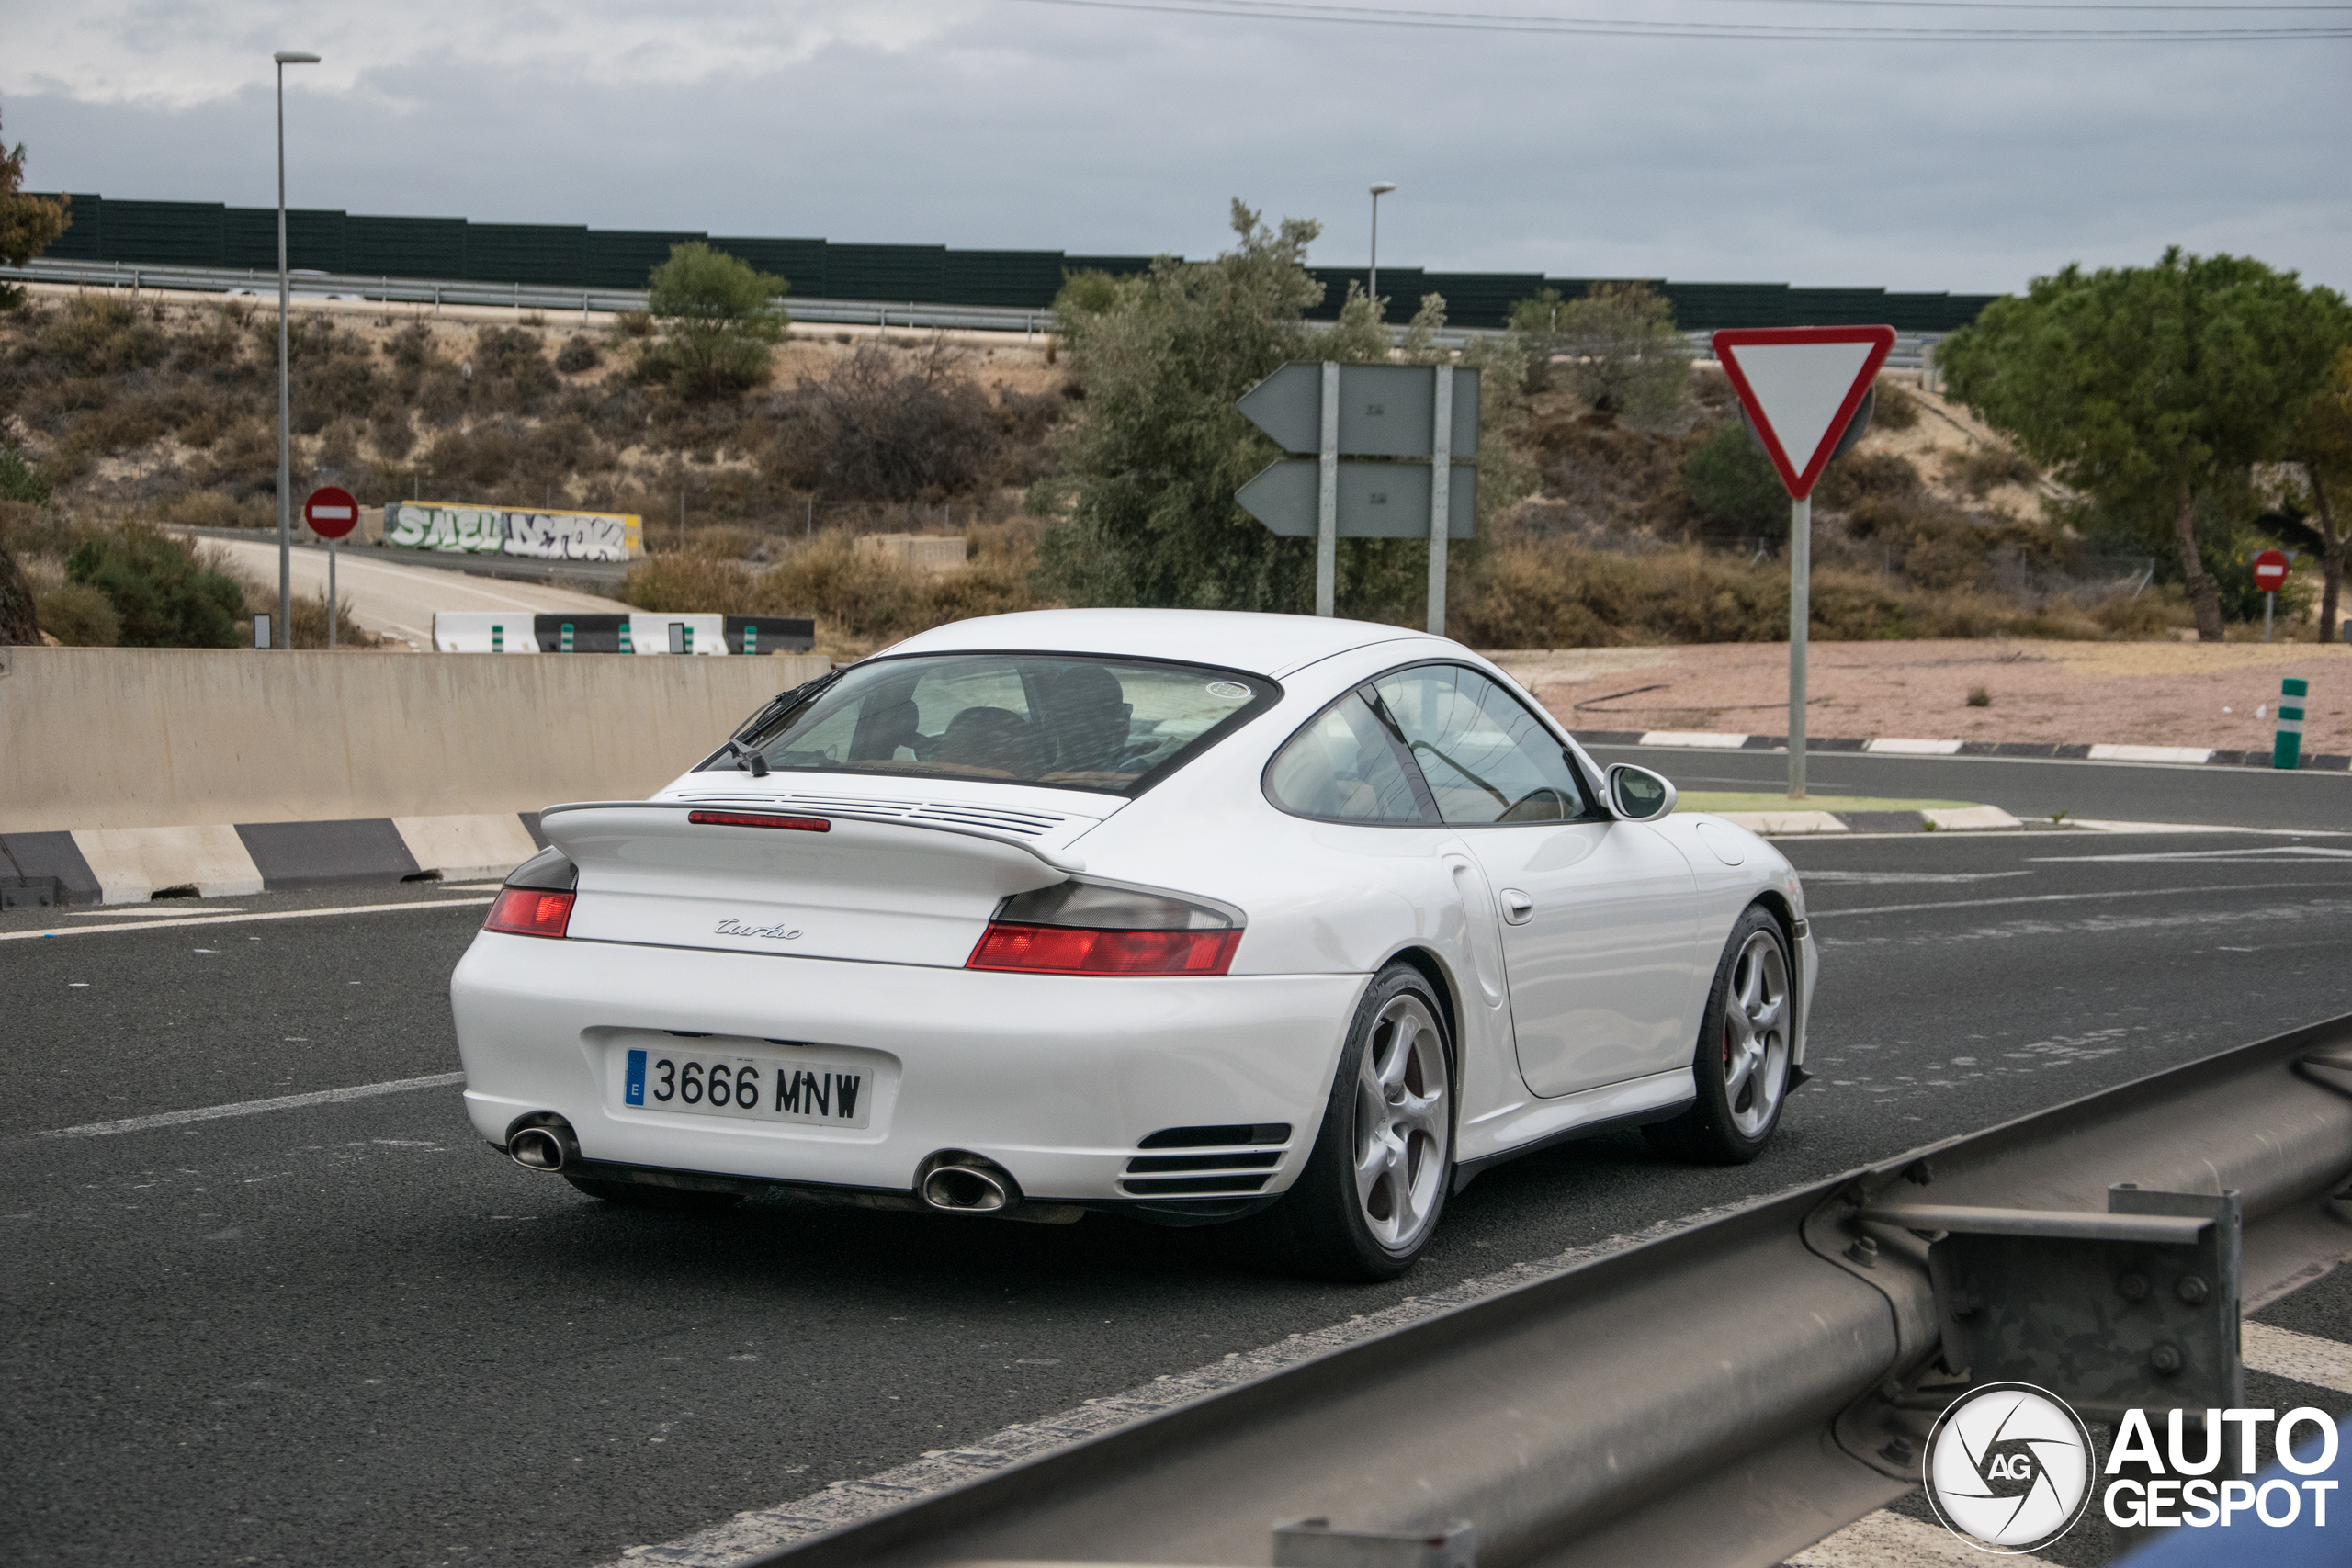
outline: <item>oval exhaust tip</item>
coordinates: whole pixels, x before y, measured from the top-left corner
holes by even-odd
[[[921,1193],[927,1203],[938,1209],[972,1213],[1001,1211],[1008,1205],[1010,1196],[1004,1184],[986,1170],[960,1165],[941,1167],[933,1170],[923,1181]]]
[[[560,1171],[564,1164],[564,1152],[561,1141],[547,1129],[533,1126],[514,1134],[507,1145],[510,1157],[517,1164],[535,1170],[551,1172]]]

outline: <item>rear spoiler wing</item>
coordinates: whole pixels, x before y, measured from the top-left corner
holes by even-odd
[[[565,814],[587,811],[674,811],[714,810],[835,819],[970,838],[1023,851],[1052,871],[1066,876],[1084,873],[1084,857],[1012,831],[991,831],[983,827],[916,818],[879,809],[870,812],[831,804],[818,807],[783,802],[764,803],[741,799],[730,801],[699,800],[648,800],[574,802],[546,807],[540,815],[542,832],[546,834],[550,822]]]

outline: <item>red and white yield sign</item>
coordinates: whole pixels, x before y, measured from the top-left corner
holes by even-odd
[[[2253,577],[2257,589],[2266,592],[2275,592],[2284,585],[2289,572],[2289,560],[2283,553],[2276,549],[2266,549],[2256,556],[2253,563]]]
[[[1714,352],[1758,433],[1768,455],[1793,500],[1807,499],[1894,345],[1895,329],[1883,326],[1722,330],[1713,334]]]
[[[324,538],[338,539],[351,533],[358,522],[358,507],[355,497],[346,490],[333,485],[315,490],[303,503],[304,522],[315,535]]]

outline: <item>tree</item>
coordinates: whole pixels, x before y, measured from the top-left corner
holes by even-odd
[[[19,194],[26,152],[21,142],[12,151],[0,140],[0,263],[19,267],[40,254],[71,225],[67,200],[33,197]],[[25,291],[21,286],[0,284],[0,310],[14,310],[24,302]]]
[[[1162,255],[1147,272],[1115,279],[1073,277],[1057,301],[1059,329],[1085,392],[1078,415],[1057,433],[1062,472],[1033,491],[1037,503],[1056,514],[1039,545],[1043,580],[1073,604],[1295,610],[1312,597],[1312,542],[1277,539],[1232,501],[1238,487],[1277,454],[1233,406],[1238,396],[1286,360],[1306,357],[1311,335],[1302,315],[1323,293],[1302,262],[1320,225],[1289,218],[1272,230],[1238,199],[1229,215],[1238,243],[1213,262],[1187,264]]]
[[[1635,424],[1655,422],[1680,408],[1688,394],[1692,352],[1674,323],[1671,304],[1640,282],[1595,284],[1586,297],[1560,306],[1556,325],[1557,351],[1568,356],[1564,378],[1569,389],[1600,412],[1613,413]]]
[[[2199,499],[2220,502],[2245,495],[2252,466],[2278,458],[2342,339],[2345,301],[2331,290],[2301,288],[2295,276],[2245,257],[2192,257],[2175,246],[2155,267],[2083,271],[2077,265],[2033,281],[2026,296],[1996,300],[1973,325],[1949,337],[1937,353],[1952,395],[2012,436],[2024,451],[2113,515],[2156,534],[2166,521],[2204,641],[2223,637],[2219,584],[2201,557],[2195,525]]]
[[[1116,279],[1098,273],[1072,276],[1056,304],[1060,329],[1084,394],[1055,436],[1060,472],[1033,490],[1033,504],[1053,517],[1040,543],[1041,585],[1074,604],[1155,605],[1303,612],[1313,604],[1314,540],[1276,537],[1236,503],[1234,491],[1280,454],[1233,406],[1243,393],[1287,360],[1435,363],[1454,357],[1434,341],[1444,321],[1444,300],[1428,295],[1398,344],[1362,291],[1352,288],[1333,325],[1317,330],[1302,318],[1323,292],[1302,263],[1319,225],[1290,219],[1272,230],[1238,199],[1230,211],[1237,245],[1213,262],[1187,264],[1162,256],[1148,272]],[[1427,545],[1412,540],[1345,539],[1338,551],[1337,601],[1342,615],[1417,619],[1426,580]],[[1504,454],[1505,399],[1516,391],[1524,368],[1508,345],[1482,345],[1460,357],[1482,367],[1479,515],[1486,520],[1532,485],[1529,465]]]
[[[769,349],[783,338],[789,318],[775,301],[789,289],[786,279],[762,273],[730,254],[695,241],[673,247],[670,258],[651,271],[647,310],[662,335],[640,355],[639,375],[666,383],[684,398],[704,400],[732,397],[765,382],[771,372]]]
[[[2299,525],[2321,556],[2324,580],[2317,636],[2324,642],[2335,637],[2348,543],[2352,543],[2352,520],[2338,520],[2335,504],[2352,493],[2352,344],[2339,349],[2326,377],[2304,403],[2288,437],[2288,457],[2301,467],[2313,503],[2317,525],[2308,520]]]
[[[1549,390],[1554,381],[1553,358],[1565,350],[1559,320],[1564,307],[1559,290],[1546,288],[1532,298],[1515,302],[1507,314],[1507,326],[1526,356],[1527,366],[1522,385],[1525,391],[1532,393]]]

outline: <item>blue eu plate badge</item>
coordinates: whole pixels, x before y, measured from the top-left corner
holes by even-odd
[[[642,1107],[645,1101],[648,1053],[641,1049],[630,1049],[628,1054],[625,1090],[625,1101],[626,1105]]]

